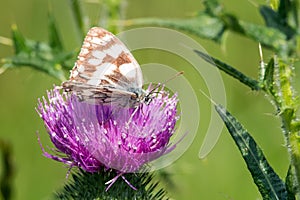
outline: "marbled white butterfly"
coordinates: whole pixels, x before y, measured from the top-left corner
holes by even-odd
[[[115,36],[111,33],[99,27],[94,27],[90,29],[85,38],[79,55],[74,67],[72,68],[69,80],[62,84],[63,89],[68,92],[73,91],[78,96],[80,100],[95,103],[110,104],[114,104],[121,106],[136,107],[139,103],[151,101],[150,96],[142,89],[143,81],[142,73],[139,65],[133,56],[124,44]]]

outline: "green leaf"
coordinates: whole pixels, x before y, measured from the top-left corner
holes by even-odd
[[[218,0],[204,0],[203,3],[205,7],[205,13],[206,13],[212,16],[219,16],[222,12],[223,14],[223,8],[219,2]]]
[[[74,52],[68,52],[64,51],[63,47],[60,41],[57,31],[56,26],[53,19],[48,19],[50,20],[49,24],[50,32],[49,36],[51,41],[49,43],[30,40],[24,37],[19,31],[16,26],[13,26],[12,31],[13,42],[15,49],[15,55],[10,57],[1,59],[1,73],[6,69],[27,66],[31,67],[38,70],[46,73],[60,80],[65,80],[63,68],[66,69],[71,69],[70,64],[68,64],[69,60],[74,62]]]
[[[284,183],[274,171],[268,162],[263,153],[261,149],[256,143],[249,133],[242,126],[225,108],[220,105],[216,105],[215,108],[224,122],[228,130],[235,142],[245,161],[254,181],[258,188],[264,200],[283,200],[287,199],[287,191]]]
[[[286,117],[284,113],[289,110],[296,110],[297,106],[293,99],[294,95],[293,83],[291,82],[294,75],[293,63],[287,63],[280,59],[275,55],[270,59],[270,60],[266,68],[265,75],[263,81],[263,88],[267,93],[273,97],[274,102],[273,102],[276,107],[282,116]],[[291,120],[291,117],[287,117],[288,121],[287,124],[290,124]]]
[[[29,50],[26,45],[25,39],[24,37],[18,29],[16,25],[12,25],[12,39],[15,52],[17,54],[23,51],[24,52],[29,52]]]
[[[264,89],[267,93],[272,95],[272,96],[276,98],[277,96],[277,94],[275,90],[274,89],[274,60],[272,57],[267,65],[264,78],[263,79],[263,85]]]
[[[283,21],[291,26],[295,28],[299,27],[299,20],[298,15],[299,5],[299,1],[291,0],[280,0],[280,4],[278,10],[278,14]],[[292,20],[289,20],[290,19]]]
[[[194,50],[194,52],[207,62],[211,64],[219,69],[223,71],[234,78],[238,80],[249,87],[253,90],[260,90],[261,88],[258,81],[255,80],[245,75],[233,67],[223,62],[204,53],[200,51],[196,50]]]
[[[238,21],[243,30],[243,34],[248,37],[260,43],[264,46],[270,48],[274,50],[280,54],[287,54],[288,50],[288,47],[286,41],[286,36],[281,32],[273,28],[269,28],[261,25],[258,25],[242,21]]]
[[[281,52],[287,55],[289,47],[286,42],[287,37],[284,33],[271,27],[271,28],[243,21],[230,14],[225,14],[218,16],[212,16],[206,13],[212,11],[206,11],[204,12],[200,12],[198,16],[190,18],[184,19],[168,19],[146,18],[134,19],[126,21],[128,25],[145,25],[166,27],[189,32],[198,36],[205,39],[209,39],[217,42],[221,42],[224,34],[226,30],[230,30],[250,38],[256,41],[261,43],[264,47],[271,48],[277,52]]]
[[[123,175],[129,183],[138,190],[133,190],[120,176],[117,180],[107,192],[105,183],[106,182],[116,177],[117,174],[113,171],[106,171],[104,170],[98,173],[93,173],[93,174],[82,171],[76,173],[72,175],[73,179],[58,192],[55,195],[55,199],[91,199],[112,200],[123,199],[121,200],[142,199],[167,199],[165,190],[158,189],[158,183],[151,183],[153,178],[153,174],[146,173],[126,174]]]
[[[243,21],[230,13],[226,13],[220,3],[216,0],[210,1],[206,0],[202,3],[206,6],[204,10],[199,12],[197,16],[185,19],[167,19],[147,18],[128,20],[127,25],[151,25],[177,29],[189,32],[203,38],[212,40],[217,42],[221,42],[225,31],[229,30],[240,34],[250,38],[260,43],[265,47],[275,50],[279,55],[287,55],[291,52],[292,44],[287,44],[287,40],[295,34],[295,30],[288,25],[287,23],[280,21],[278,14],[267,6],[261,7],[261,11],[266,20],[269,27],[264,26]]]
[[[288,0],[280,0],[280,2],[278,8],[278,12],[277,10],[278,15],[282,21],[287,22],[288,16],[289,11],[291,11],[292,3],[292,1]]]
[[[216,42],[220,42],[222,37],[225,30],[225,29],[224,25],[222,21],[215,17],[212,17],[204,13],[198,13],[200,14],[196,17],[185,19],[167,19],[147,18],[133,19],[128,21],[129,24],[138,25],[145,25],[158,26],[177,29],[178,30],[186,31],[190,33],[194,34],[200,37],[216,41]]]
[[[267,17],[272,25],[272,26],[268,27],[261,25],[255,24],[240,20],[240,19],[229,13],[224,12],[223,14],[217,17],[226,24],[226,29],[230,30],[250,38],[260,43],[264,46],[272,49],[283,54],[287,55],[288,51],[288,46],[286,42],[287,38],[288,38],[295,34],[295,31],[288,26],[289,25],[282,23],[281,25],[274,16],[270,17]],[[273,14],[274,11],[270,11],[268,16]],[[274,20],[269,19],[272,18],[274,18]],[[275,29],[279,27],[280,29]],[[261,10],[265,11],[264,9]],[[278,23],[275,25],[273,24]]]
[[[296,31],[291,27],[289,25],[285,18],[287,17],[282,15],[280,15],[272,9],[269,7],[265,6],[261,6],[260,9],[261,14],[263,17],[265,21],[267,26],[270,27],[274,28],[284,33],[287,37],[287,39],[289,39],[293,37],[296,33]],[[281,3],[280,5],[282,5]],[[280,6],[279,8],[281,8]]]
[[[206,10],[198,12],[197,16],[189,18],[183,19],[168,19],[148,18],[144,18],[128,20],[126,24],[132,25],[130,24],[137,25],[151,25],[172,28],[179,30],[186,31],[190,33],[194,34],[200,37],[212,40],[216,42],[221,42],[221,40],[225,30],[225,24],[219,16],[223,13],[223,9],[220,3],[216,0],[204,0],[203,3]]]

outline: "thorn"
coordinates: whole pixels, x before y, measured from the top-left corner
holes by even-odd
[[[218,104],[210,98],[203,90],[199,89],[199,90],[210,102],[216,106]]]
[[[263,59],[263,54],[261,45],[259,42],[259,48],[260,62],[260,80],[263,81],[265,76],[265,65]]]
[[[263,61],[263,55],[262,50],[261,43],[259,43],[259,49],[260,59],[262,63]]]

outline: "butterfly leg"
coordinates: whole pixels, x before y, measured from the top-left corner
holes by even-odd
[[[136,107],[132,114],[131,115],[128,121],[128,123],[127,121],[125,125],[127,129],[128,127],[129,129],[129,124],[131,123],[134,116],[137,112],[139,108],[140,107]]]

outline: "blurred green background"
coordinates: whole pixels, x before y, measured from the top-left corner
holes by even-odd
[[[7,140],[12,144],[15,164],[14,199],[49,199],[54,191],[62,186],[66,180],[67,168],[62,164],[43,157],[37,139],[37,130],[45,147],[51,145],[42,122],[35,110],[37,99],[45,95],[46,90],[52,88],[53,84],[60,84],[59,81],[45,74],[26,67],[6,71],[0,75],[0,138]],[[235,144],[225,129],[213,151],[203,160],[198,159],[198,155],[210,117],[210,102],[199,92],[198,96],[201,110],[201,119],[199,131],[192,144],[182,157],[166,169],[175,183],[174,187],[166,186],[172,198],[177,199],[261,199],[260,195]],[[262,148],[271,165],[283,179],[287,171],[289,162],[280,129],[280,123],[274,114],[275,112],[272,106],[263,95],[252,91],[235,80],[222,73],[227,96],[228,109],[248,130]],[[47,1],[35,0],[13,0],[1,2],[0,13],[0,36],[9,38],[11,33],[11,25],[16,24],[25,36],[37,40],[47,40],[47,11],[50,6],[59,25],[59,29],[66,47],[70,50],[81,46],[81,39],[74,31],[74,24],[67,0],[51,0]],[[227,33],[225,43],[221,46],[211,41],[200,39],[193,35],[188,35],[199,42],[211,55],[237,67],[241,71],[252,77],[257,77],[257,71],[259,63],[258,44],[237,34]],[[201,1],[183,0],[128,0],[125,12],[126,19],[142,17],[183,18],[191,16],[203,8]],[[230,0],[222,2],[227,11],[231,12],[245,21],[261,24],[263,23],[256,5],[266,3],[265,1]],[[153,50],[141,50],[132,53],[140,63],[157,62],[161,60],[170,66],[182,66],[186,70],[186,79],[193,79],[193,74],[188,72],[189,66],[184,60],[167,53],[163,53]],[[91,3],[85,1],[84,6],[92,21],[99,18],[99,8]],[[12,46],[0,44],[0,58],[12,55],[13,51]],[[200,80],[193,83],[193,87],[205,90],[205,84]],[[269,58],[272,52],[264,51],[265,59]],[[0,164],[0,172],[2,172],[2,163]],[[295,82],[296,87],[300,82]]]

